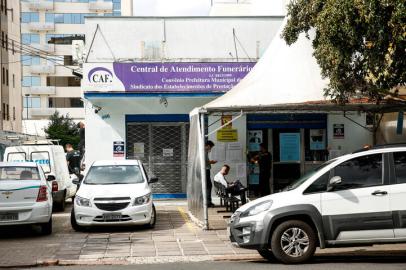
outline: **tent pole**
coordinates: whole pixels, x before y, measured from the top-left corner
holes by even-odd
[[[207,230],[209,229],[208,216],[207,197],[207,193],[206,172],[206,168],[205,137],[205,114],[201,112],[200,111],[200,116],[201,136],[201,140],[199,149],[200,151],[200,156],[202,167],[201,165],[202,190],[203,200],[204,222],[204,229]]]

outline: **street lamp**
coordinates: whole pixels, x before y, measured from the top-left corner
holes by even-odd
[[[28,103],[30,94],[25,94],[26,100],[26,120],[28,120],[29,114],[29,110],[28,112],[29,108],[29,101]]]

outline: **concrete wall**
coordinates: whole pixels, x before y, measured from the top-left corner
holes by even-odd
[[[168,102],[167,108],[159,102],[159,97],[150,98],[139,98],[99,100],[94,99],[87,101],[85,106],[86,114],[85,120],[86,124],[86,164],[91,165],[95,160],[114,159],[112,149],[113,141],[126,141],[125,115],[148,114],[187,114],[196,107],[202,106],[213,99],[209,97],[191,98],[167,98]],[[103,108],[97,115],[91,105],[99,106]],[[101,119],[107,117],[107,119]]]
[[[337,150],[341,149],[341,154],[347,154],[359,149],[360,149],[365,145],[372,145],[373,141],[373,134],[367,130],[359,126],[350,120],[344,117],[342,113],[329,113],[327,122],[328,128],[327,132],[328,146],[333,150]],[[344,124],[345,135],[343,139],[335,139],[333,135],[333,124]],[[366,126],[366,114],[360,114],[351,112],[346,114],[346,116],[355,121],[361,125]]]
[[[233,33],[235,29],[238,61],[256,61],[275,35],[282,21],[282,17],[150,17],[119,17],[105,18],[91,17],[86,20],[86,44],[89,58],[87,62],[92,62],[135,61],[192,61],[196,62],[213,61],[237,61]],[[89,49],[97,24],[100,32],[95,35],[93,46]],[[155,50],[155,54],[151,55],[150,50]],[[102,37],[106,37],[107,43]]]

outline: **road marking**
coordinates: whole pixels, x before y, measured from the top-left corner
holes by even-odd
[[[195,232],[195,230],[193,224],[191,223],[189,218],[187,214],[182,207],[177,207],[177,208],[185,222],[186,225],[190,231]]]

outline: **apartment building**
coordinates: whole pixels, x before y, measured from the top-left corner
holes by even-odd
[[[64,115],[68,114],[72,118],[77,120],[84,119],[84,111],[79,77],[75,76],[74,72],[82,72],[79,63],[72,58],[73,46],[78,47],[77,43],[84,40],[85,29],[84,28],[85,16],[132,16],[132,0],[21,0],[21,41],[25,50],[21,57],[22,65],[22,86],[24,110],[23,115],[25,126],[25,132],[32,133],[40,133],[50,115],[57,111]]]
[[[4,0],[0,0],[0,30],[1,34],[0,51],[0,101],[1,107],[0,128],[4,131],[8,131],[21,132],[21,127],[22,102],[21,99],[21,72],[20,53],[17,46],[20,40],[20,6],[18,1]]]

